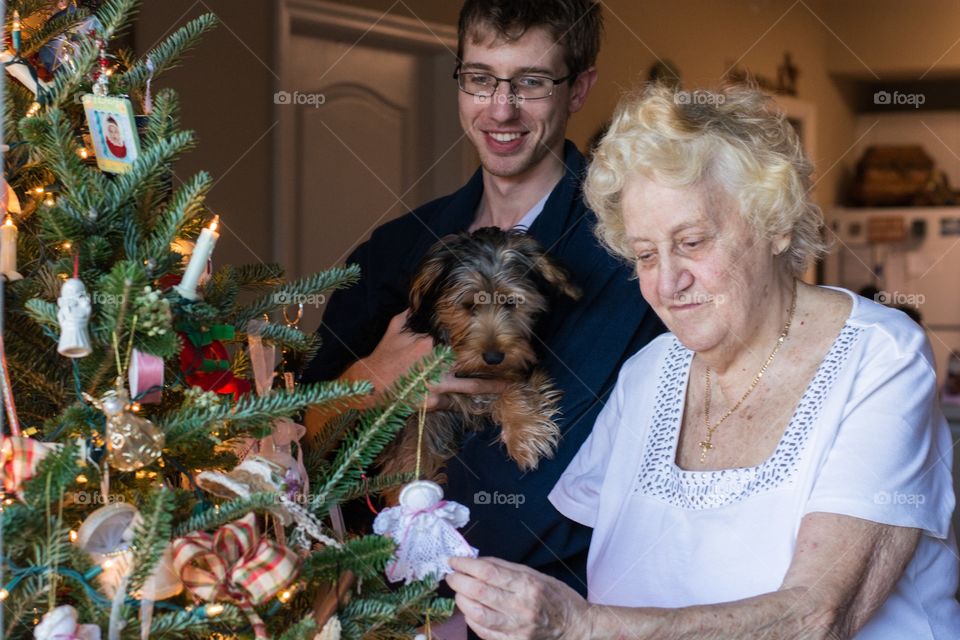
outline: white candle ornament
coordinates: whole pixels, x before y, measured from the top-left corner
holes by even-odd
[[[10,281],[22,279],[22,275],[17,272],[17,246],[18,230],[11,216],[7,215],[4,222],[0,227],[0,272]]]
[[[200,279],[206,269],[208,261],[219,237],[217,230],[219,223],[219,216],[215,216],[210,225],[202,230],[191,255],[189,263],[184,273],[181,282],[173,288],[184,298],[190,300],[198,300],[198,295],[196,290]]]

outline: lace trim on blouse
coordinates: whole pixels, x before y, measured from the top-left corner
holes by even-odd
[[[669,348],[659,377],[652,423],[648,432],[644,457],[634,491],[683,509],[696,510],[718,508],[739,502],[759,493],[772,490],[793,478],[799,459],[826,398],[855,344],[862,329],[845,324],[798,403],[796,410],[773,454],[758,466],[708,471],[692,471],[680,469],[675,462],[688,378],[693,352],[687,349],[675,338]]]

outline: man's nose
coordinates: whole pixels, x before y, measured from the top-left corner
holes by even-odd
[[[498,120],[509,120],[515,118],[518,112],[519,108],[520,99],[516,96],[510,83],[505,81],[500,81],[489,99],[488,109],[491,116]]]

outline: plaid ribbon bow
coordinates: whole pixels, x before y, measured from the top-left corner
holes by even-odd
[[[48,453],[56,448],[54,445],[25,437],[11,436],[3,436],[0,448],[0,460],[2,460],[3,484],[3,489],[20,497],[23,483],[33,477],[39,463]]]
[[[298,556],[291,550],[258,534],[255,514],[250,513],[242,518],[220,528],[212,534],[201,532],[176,539],[173,543],[173,563],[185,587],[196,596],[206,601],[229,600],[235,602],[246,614],[258,638],[268,638],[266,627],[253,607],[262,604],[296,580],[298,568]]]

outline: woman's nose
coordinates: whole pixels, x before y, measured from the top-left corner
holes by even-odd
[[[686,268],[675,259],[671,258],[667,258],[660,261],[657,286],[659,295],[662,300],[673,300],[680,293],[687,289],[693,283],[693,276]]]

